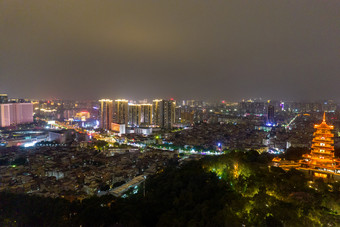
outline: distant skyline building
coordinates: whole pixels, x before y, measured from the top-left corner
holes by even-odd
[[[172,100],[159,100],[159,99],[153,101],[153,124],[157,125],[162,128],[165,129],[170,129],[172,128],[174,123],[175,123],[175,112],[176,102]]]
[[[0,127],[7,127],[12,125],[16,125],[20,124],[29,123],[33,122],[33,104],[31,103],[7,103],[5,104],[0,104]]]
[[[3,104],[8,103],[8,95],[6,94],[0,94],[0,104]]]
[[[238,108],[240,113],[243,114],[248,114],[253,115],[262,114],[266,113],[266,104],[263,102],[256,101],[250,100],[246,100],[248,101],[243,101],[239,103],[239,107]]]
[[[118,99],[116,100],[115,101],[115,113],[114,115],[115,119],[115,123],[128,125],[128,100],[122,99]]]
[[[147,126],[151,125],[152,123],[152,104],[135,104],[129,103],[128,106],[128,125],[132,127]]]
[[[101,103],[100,110],[100,128],[107,130],[109,130],[111,129],[111,125],[113,118],[113,100],[107,99],[102,99],[98,101]]]
[[[144,100],[139,100],[138,103],[141,104],[148,104],[148,99],[142,99]]]
[[[163,100],[163,112],[162,110],[163,115],[161,123],[161,127],[165,129],[172,129],[175,122],[175,112],[176,102],[172,100]]]
[[[160,107],[162,100],[160,99],[155,99],[154,101],[153,99],[152,109],[153,113],[152,118],[152,124],[155,125],[160,126],[161,124],[161,113],[160,115],[161,107]]]
[[[153,111],[152,104],[141,104],[141,117],[140,124],[144,126],[148,126],[152,124],[152,119]]]
[[[268,105],[267,110],[267,125],[270,126],[274,125],[275,123],[275,117],[274,119],[275,113],[275,109],[273,105]]]
[[[132,127],[135,127],[140,125],[141,117],[141,105],[139,104],[133,104],[129,103],[128,106],[128,125]]]
[[[13,110],[12,109],[12,104],[0,104],[0,127],[7,127],[11,125],[13,121],[12,114]]]

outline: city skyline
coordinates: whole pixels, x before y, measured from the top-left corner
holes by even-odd
[[[173,98],[176,96],[166,97],[165,96],[147,97],[143,96],[139,97],[133,97],[129,98],[121,96],[114,96],[116,97],[108,96],[101,96],[98,98],[82,98],[68,97],[64,98],[58,97],[41,97],[33,98],[28,96],[18,97],[14,96],[9,93],[2,92],[0,95],[7,95],[9,102],[17,102],[17,100],[30,101],[44,100],[46,101],[51,100],[51,101],[55,100],[66,101],[77,101],[81,102],[88,101],[100,102],[100,100],[104,99],[121,100],[119,99],[128,101],[128,103],[133,104],[149,104],[153,102],[153,100],[163,99],[168,100],[172,100],[177,102],[190,101],[201,101],[213,104],[221,103],[225,103],[250,102],[264,102],[268,103],[273,101],[305,103],[321,103],[330,101],[336,104],[340,104],[340,100],[328,98],[304,99],[289,99],[279,98],[275,99],[268,97],[247,97],[239,99],[228,99],[228,97],[220,98],[213,98],[209,99],[205,98],[200,99],[194,98]]]
[[[129,99],[141,97],[159,97],[181,99],[205,99],[210,100],[221,99],[240,100],[246,97],[263,97],[267,99],[305,100],[326,99],[340,100],[338,89],[340,68],[339,61],[340,17],[337,10],[340,6],[339,1],[318,1],[314,0],[290,1],[265,1],[265,5],[250,0],[218,2],[192,1],[129,2],[121,1],[99,3],[86,1],[80,5],[73,1],[61,2],[47,1],[4,1],[0,10],[0,49],[0,91],[15,97],[77,99],[99,99],[103,97],[125,97]]]
[[[278,226],[338,226],[340,222],[340,86],[340,0],[298,0],[242,0],[209,1],[203,0],[117,0],[113,1],[41,0],[3,0],[0,4],[0,226]]]

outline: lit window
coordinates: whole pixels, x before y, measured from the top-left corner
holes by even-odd
[[[325,146],[325,143],[320,143],[320,146]]]

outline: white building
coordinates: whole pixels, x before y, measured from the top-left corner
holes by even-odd
[[[33,104],[31,103],[7,103],[5,104],[0,104],[0,127],[7,127],[13,125],[21,124],[25,123],[29,123],[33,122]]]

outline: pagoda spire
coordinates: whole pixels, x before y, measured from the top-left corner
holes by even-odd
[[[325,112],[324,111],[323,118],[323,122],[327,121],[326,120]]]

